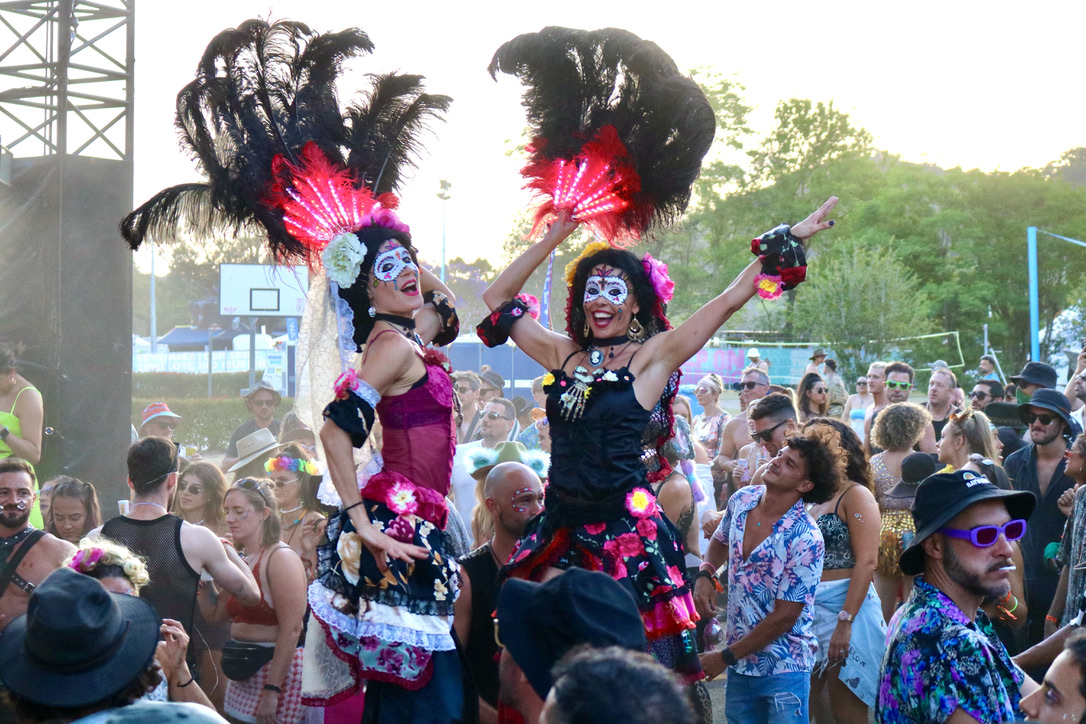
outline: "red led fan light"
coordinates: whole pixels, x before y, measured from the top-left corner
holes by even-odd
[[[634,205],[633,197],[641,188],[640,178],[628,161],[628,153],[614,126],[608,125],[601,128],[594,138],[583,145],[580,152],[572,159],[545,159],[540,153],[546,145],[546,139],[537,139],[528,149],[535,159],[521,171],[530,180],[526,187],[536,190],[544,199],[536,211],[533,233],[544,220],[564,210],[570,212],[572,220],[588,224],[602,236],[617,245],[637,242],[641,229],[631,224],[626,212]]]

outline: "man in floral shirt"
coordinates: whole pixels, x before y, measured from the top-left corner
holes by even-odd
[[[812,630],[813,602],[822,571],[825,544],[816,523],[806,512],[803,504],[823,502],[832,498],[844,473],[845,455],[833,431],[820,425],[790,439],[762,472],[762,485],[742,487],[730,500],[724,517],[715,532],[695,587],[695,599],[700,615],[713,616],[713,572],[728,561],[727,648],[701,655],[702,666],[710,680],[727,670],[726,713],[729,724],[748,724],[752,722],[808,722],[809,685],[818,643]]]
[[[878,724],[933,722],[996,724],[1021,718],[1019,700],[1038,686],[1012,662],[980,606],[984,600],[995,597],[1011,613],[1018,603],[1010,593],[1008,571],[1013,569],[1011,541],[1020,539],[1037,501],[1031,492],[1003,491],[969,470],[930,476],[917,489],[913,510],[916,535],[898,560],[905,575],[916,575],[912,594],[891,620],[888,647],[883,660],[875,719]]]

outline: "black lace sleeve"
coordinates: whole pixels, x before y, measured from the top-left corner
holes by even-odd
[[[494,347],[506,343],[512,328],[513,324],[525,316],[528,310],[528,305],[520,299],[513,299],[503,305],[481,321],[476,328],[477,334],[486,346]]]
[[[436,291],[429,291],[424,294],[424,302],[432,304],[442,321],[442,329],[434,336],[432,343],[437,346],[446,346],[455,340],[459,334],[460,324],[455,308],[448,302],[448,298],[444,293]]]
[[[752,240],[751,251],[762,260],[762,275],[773,280],[780,285],[781,291],[786,291],[796,287],[805,280],[807,265],[805,254],[801,241],[791,233],[790,227],[786,224],[782,224]]]

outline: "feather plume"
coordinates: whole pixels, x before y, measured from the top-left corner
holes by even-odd
[[[557,198],[559,168],[580,170],[588,160],[595,159],[585,173],[592,178],[606,164],[612,182],[606,191],[601,191],[601,184],[587,185],[574,202],[591,202],[595,194],[610,193],[614,201],[581,218],[614,243],[636,241],[643,233],[678,220],[689,202],[691,187],[715,135],[715,118],[708,100],[695,82],[681,74],[672,59],[655,44],[624,30],[612,28],[590,31],[548,26],[539,32],[519,36],[499,47],[488,69],[493,77],[500,71],[518,77],[526,87],[522,99],[533,140],[528,149],[530,161],[522,172],[529,180],[528,185],[544,197],[536,223],[564,207],[577,213],[576,207]]]
[[[372,196],[397,190],[402,179],[402,168],[411,165],[420,149],[418,138],[430,121],[442,118],[450,99],[424,93],[420,76],[371,76],[372,86],[361,101],[344,113],[335,87],[347,59],[372,52],[374,45],[359,28],[318,35],[301,22],[250,20],[213,37],[198,64],[195,78],[178,93],[176,122],[182,147],[190,154],[206,179],[205,183],[181,185],[162,191],[122,220],[121,234],[134,250],[150,235],[165,241],[175,237],[179,228],[198,232],[263,227],[271,250],[281,262],[310,261],[313,249],[298,237],[299,199],[314,200],[335,187],[372,206]],[[304,174],[319,166],[321,179],[307,179]],[[294,214],[293,224],[287,225],[285,215]],[[336,222],[355,220],[350,213]],[[324,184],[321,192],[312,184]]]

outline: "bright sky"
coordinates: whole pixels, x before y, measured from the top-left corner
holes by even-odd
[[[455,98],[446,124],[440,125],[414,178],[404,191],[401,212],[425,258],[441,259],[443,204],[436,196],[441,178],[453,183],[446,216],[447,256],[484,257],[500,263],[502,241],[527,203],[517,171],[524,156],[506,157],[507,139],[517,138],[524,125],[519,82],[506,75],[493,82],[485,70],[496,47],[510,38],[551,24],[590,29],[617,25],[658,43],[684,70],[700,66],[735,77],[746,87],[745,100],[757,109],[751,120],[756,130],[768,130],[777,100],[796,97],[833,102],[873,135],[877,146],[910,160],[991,171],[1043,165],[1070,148],[1086,145],[1086,102],[1077,84],[1082,65],[1078,37],[1063,34],[1085,24],[1086,3],[1043,0],[1028,3],[918,0],[908,3],[879,3],[862,0],[831,2],[692,0],[677,2],[554,0],[536,3],[414,0],[368,3],[286,0],[188,0],[184,3],[144,0],[136,4],[135,204],[166,186],[197,179],[193,164],[179,151],[172,123],[176,92],[191,79],[200,54],[216,32],[254,16],[302,20],[321,32],[359,25],[377,46],[374,54],[355,63],[363,72],[399,71],[426,75],[429,90]]]

